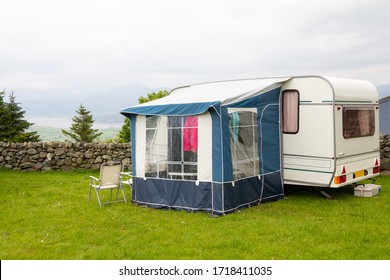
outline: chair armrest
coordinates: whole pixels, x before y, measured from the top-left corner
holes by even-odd
[[[93,176],[89,176],[90,180],[90,185],[98,185],[100,180],[100,179],[97,178]]]
[[[131,172],[123,172],[119,173],[123,176],[121,176],[121,183],[123,184],[130,185],[131,188],[132,184],[132,177]],[[125,180],[122,180],[123,179]]]

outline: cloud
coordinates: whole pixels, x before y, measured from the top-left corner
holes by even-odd
[[[0,27],[0,87],[13,89],[22,88],[58,88],[75,91],[96,90],[133,82],[139,82],[152,87],[167,86],[172,87],[190,83],[221,79],[281,75],[334,73],[340,76],[368,79],[377,84],[390,82],[384,72],[390,70],[390,38],[387,34],[390,27],[390,2],[384,0],[310,1],[306,0],[286,1],[262,1],[256,0],[226,1],[184,1],[172,0],[160,1],[146,0],[140,1],[100,0],[94,1],[78,0],[60,1],[38,0],[34,1],[20,0],[5,0],[0,5],[3,23]]]

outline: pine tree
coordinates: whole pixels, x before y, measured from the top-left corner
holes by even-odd
[[[0,141],[7,141],[7,134],[9,119],[8,120],[9,116],[7,106],[4,100],[5,94],[5,90],[1,91],[0,92]]]
[[[129,118],[124,118],[124,123],[122,127],[120,132],[117,134],[117,138],[118,138],[120,142],[126,143],[130,142],[130,122]],[[144,103],[161,98],[168,95],[169,94],[167,90],[161,91],[161,90],[156,93],[156,92],[149,93],[148,92],[146,97],[142,96],[138,98],[139,105],[140,104]]]
[[[36,131],[30,132],[25,131],[33,124],[28,122],[24,119],[24,115],[25,111],[23,111],[18,102],[15,101],[16,97],[12,91],[9,95],[9,103],[4,102],[5,91],[0,92],[0,124],[1,122],[0,131],[0,141],[17,142],[35,142],[39,141],[39,136]]]
[[[77,115],[72,118],[73,122],[70,128],[70,131],[62,130],[62,133],[68,136],[77,142],[92,142],[102,135],[102,132],[98,132],[98,129],[92,129],[94,121],[92,116],[90,112],[81,104],[78,110],[76,111]]]

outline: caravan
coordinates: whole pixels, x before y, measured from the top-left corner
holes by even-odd
[[[194,210],[203,210],[218,214],[229,212],[244,206],[282,198],[284,194],[283,184],[292,184],[335,188],[380,175],[379,159],[378,98],[375,87],[370,82],[314,76],[289,77],[223,81],[186,86],[175,89],[166,97],[126,109],[121,113],[131,119],[133,193],[132,201],[149,206]]]
[[[283,171],[285,184],[294,184],[311,186],[336,188],[377,176],[380,171],[378,95],[375,87],[366,81],[334,78],[314,77],[295,77],[283,83],[282,89]]]

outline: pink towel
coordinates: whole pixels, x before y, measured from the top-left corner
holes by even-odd
[[[196,116],[188,116],[185,121],[184,128],[184,151],[191,152],[197,152],[198,146],[198,117]]]

